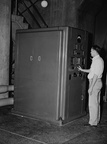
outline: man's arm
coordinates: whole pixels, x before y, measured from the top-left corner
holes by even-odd
[[[77,69],[83,72],[89,73],[90,71],[90,69],[82,69],[80,66],[76,68],[79,68]]]
[[[92,94],[93,88],[97,80],[98,76],[95,74],[94,74],[92,82],[90,87],[88,91],[91,96]]]

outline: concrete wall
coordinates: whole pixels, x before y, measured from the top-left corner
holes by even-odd
[[[10,22],[11,6],[11,1],[9,0],[0,0],[0,85],[8,85],[9,83],[9,57],[10,41]],[[8,94],[6,93],[4,94],[0,94],[0,99],[3,98],[8,97]]]
[[[103,52],[102,54],[105,64],[105,68],[103,76],[104,85],[103,83],[106,92],[105,93],[105,98],[106,100],[104,101],[107,101],[107,1],[104,6],[101,10],[96,17],[95,32],[95,42],[93,42],[103,48]],[[104,91],[103,92],[104,94]]]
[[[36,4],[39,11],[49,27],[60,26],[68,26],[75,27],[76,25],[76,5],[78,5],[81,0],[78,0],[78,3],[76,2],[77,0],[49,0],[48,2],[48,6],[45,8],[41,7],[41,5],[40,1]]]
[[[95,43],[102,47],[106,47],[104,48],[107,49],[107,3],[96,17],[95,32]]]

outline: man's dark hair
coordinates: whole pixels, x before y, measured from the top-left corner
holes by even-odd
[[[99,55],[101,52],[101,48],[97,45],[93,45],[92,48],[93,49],[97,51]]]

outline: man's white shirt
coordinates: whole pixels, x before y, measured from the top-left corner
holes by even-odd
[[[95,73],[98,77],[99,78],[101,78],[103,73],[104,67],[104,62],[102,58],[98,55],[96,56],[92,59],[92,63],[90,69],[90,71],[88,75],[88,79],[92,79]]]

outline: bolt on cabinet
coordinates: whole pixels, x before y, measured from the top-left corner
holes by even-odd
[[[88,39],[88,32],[74,28],[68,27],[55,27],[57,28],[52,28],[29,30],[18,30],[16,34],[15,70],[15,82],[14,107],[13,112],[16,114],[25,116],[33,118],[37,118],[55,123],[61,125],[81,116],[85,115],[86,93],[86,75],[78,70],[76,66],[80,65],[85,68],[87,67],[87,61]]]

